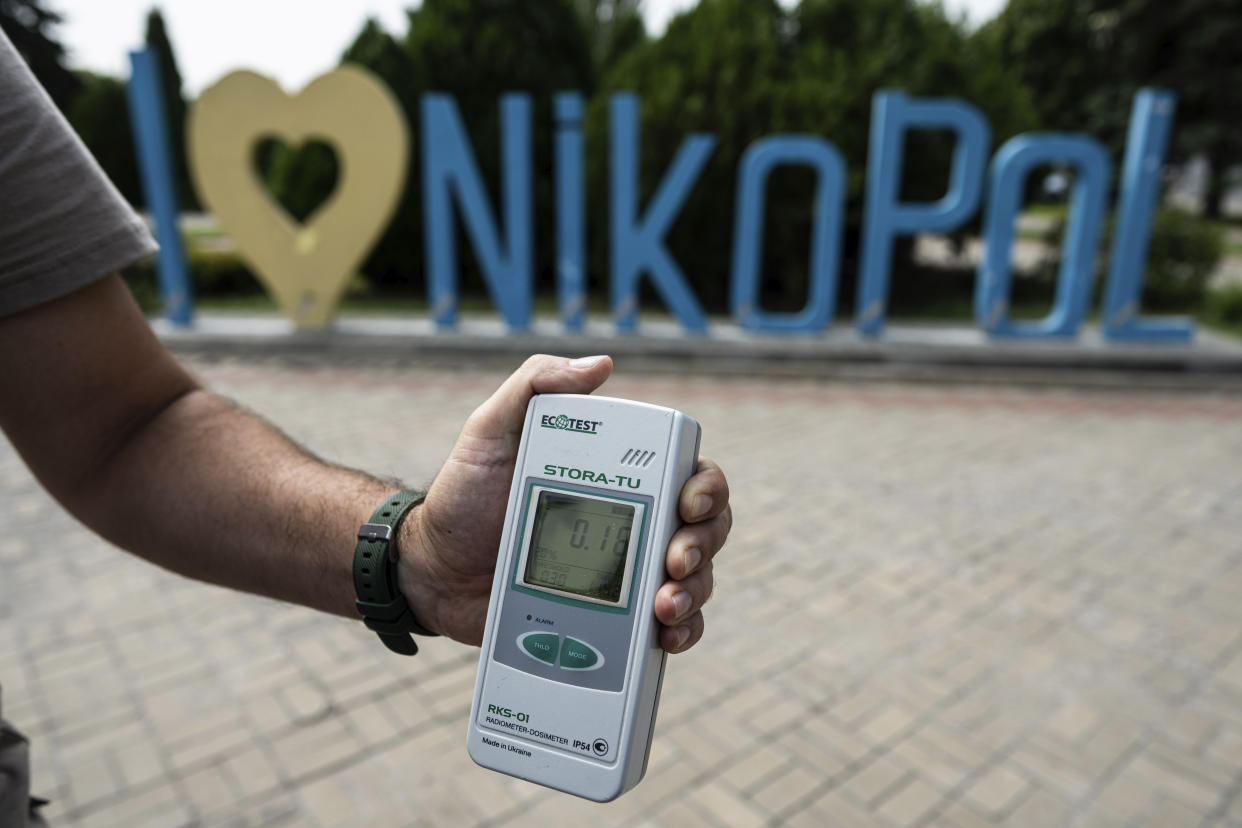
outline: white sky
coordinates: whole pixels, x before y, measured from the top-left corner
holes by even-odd
[[[66,17],[56,34],[70,51],[70,65],[122,77],[129,75],[127,51],[142,43],[147,11],[154,5],[161,6],[188,94],[192,96],[231,70],[245,67],[273,77],[289,90],[298,89],[317,75],[333,67],[369,15],[378,18],[387,30],[399,35],[406,30],[404,8],[417,4],[409,0],[334,0],[327,2],[300,0],[61,0],[48,0],[46,5]],[[1006,0],[942,0],[951,14],[963,14],[976,26],[998,13]],[[650,32],[661,33],[674,14],[693,5],[695,0],[645,0],[645,14]]]

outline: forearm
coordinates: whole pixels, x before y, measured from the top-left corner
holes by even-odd
[[[351,563],[357,530],[386,495],[401,487],[396,481],[386,481],[323,462],[306,452],[265,421],[199,388],[177,397],[115,450],[65,504],[86,524],[112,542],[156,564],[194,578],[354,617]]]
[[[73,294],[0,321],[0,425],[44,486],[76,517],[114,543],[153,562],[189,576],[346,615],[354,615],[351,562],[357,529],[397,484],[319,461],[259,418],[203,390],[159,343],[118,277],[110,276]]]

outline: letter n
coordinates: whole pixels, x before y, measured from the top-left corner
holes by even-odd
[[[524,330],[530,327],[533,237],[531,106],[528,94],[505,94],[500,100],[502,144],[501,197],[505,236],[502,243],[469,141],[452,96],[430,93],[421,98],[423,216],[432,316],[439,327],[454,327],[456,320],[458,267],[453,226],[453,202],[458,205],[489,292],[511,330]]]

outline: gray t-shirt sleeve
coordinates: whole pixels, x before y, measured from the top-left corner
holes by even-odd
[[[144,223],[125,202],[39,84],[4,33],[0,31],[0,318],[65,295],[154,252],[157,248]]]

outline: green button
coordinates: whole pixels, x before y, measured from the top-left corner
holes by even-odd
[[[588,669],[594,667],[600,659],[599,653],[590,645],[566,636],[563,641],[560,652],[560,663],[563,668],[574,669]]]
[[[558,635],[554,633],[528,633],[520,638],[520,645],[528,654],[541,661],[552,664],[556,661],[558,642]]]

